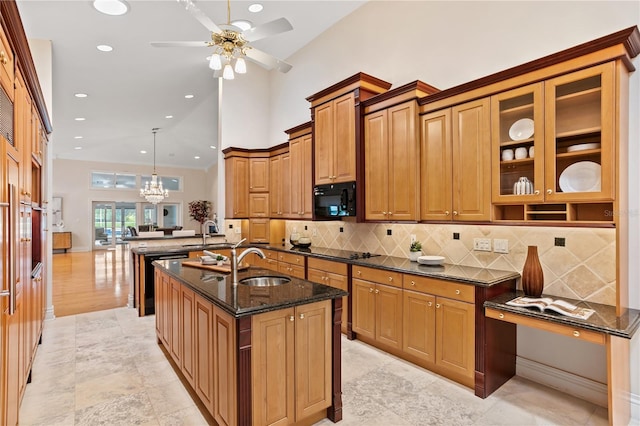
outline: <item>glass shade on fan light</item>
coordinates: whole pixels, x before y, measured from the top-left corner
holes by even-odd
[[[223,74],[223,78],[227,80],[233,80],[234,78],[234,74],[232,66],[228,63],[224,66]]]
[[[236,59],[235,67],[234,68],[236,73],[243,74],[247,72],[246,64],[245,60],[241,57],[240,57]]]
[[[212,70],[220,70],[222,69],[222,65],[221,58],[219,54],[213,54],[210,59],[209,66]]]
[[[158,181],[158,177],[156,173],[152,174],[152,178],[151,182],[147,181],[143,189],[142,187],[140,191],[140,196],[144,197],[146,200],[152,204],[156,204],[162,201],[169,196],[168,190],[163,189],[163,185],[161,181]]]

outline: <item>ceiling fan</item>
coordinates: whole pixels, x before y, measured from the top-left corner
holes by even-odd
[[[189,13],[211,32],[211,41],[163,42],[150,42],[153,47],[210,47],[214,49],[210,58],[209,67],[214,70],[214,77],[222,77],[226,79],[234,79],[234,72],[241,74],[246,73],[245,57],[250,60],[263,66],[268,69],[276,69],[284,73],[288,72],[293,66],[273,56],[251,46],[249,43],[277,34],[292,30],[292,26],[286,18],[280,18],[262,25],[243,30],[231,23],[230,0],[227,1],[227,24],[217,25],[194,4],[192,0],[178,0],[179,3],[183,4]]]

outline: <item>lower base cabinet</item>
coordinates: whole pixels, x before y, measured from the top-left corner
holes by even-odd
[[[348,269],[347,264],[309,257],[307,260],[307,280],[348,291]],[[346,334],[348,330],[348,313],[349,309],[348,296],[343,297],[341,324],[341,331]]]
[[[283,310],[275,311],[257,315],[252,318],[252,328],[253,350],[252,359],[253,425],[285,425],[294,423],[322,412],[331,405],[331,301],[324,301]]]

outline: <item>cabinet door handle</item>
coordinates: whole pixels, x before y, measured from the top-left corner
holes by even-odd
[[[580,332],[576,330],[574,331],[573,332],[573,336],[576,337],[580,337]]]
[[[436,304],[436,308],[440,308],[440,304]]]
[[[430,301],[426,304],[430,307],[432,306],[432,302]]]
[[[304,319],[304,313],[301,313],[299,316],[299,317],[301,320]]]
[[[539,190],[535,190],[534,193],[535,195],[539,195],[540,193],[540,191]]]
[[[375,293],[378,294],[379,292],[378,288],[377,290],[376,288]]]
[[[552,194],[553,191],[551,189],[547,189],[546,193],[548,194]]]
[[[0,51],[0,62],[4,65],[6,65],[8,62],[7,54],[3,51]]]
[[[445,216],[449,216],[450,212],[448,210],[444,212]]]
[[[373,288],[370,288],[369,291],[371,293],[373,293],[374,289],[373,291]]]
[[[384,211],[381,213],[386,216],[388,214],[386,213],[388,212]]]
[[[388,215],[393,215],[393,212],[388,212]]]
[[[453,212],[453,216],[457,216],[458,214],[458,212],[454,210]]]
[[[293,315],[292,314],[289,318],[289,319],[292,323],[295,319]]]

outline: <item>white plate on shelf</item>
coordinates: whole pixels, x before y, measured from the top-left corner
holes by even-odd
[[[570,165],[562,172],[559,178],[559,183],[560,189],[564,192],[596,192],[601,190],[601,166],[595,162],[587,161],[582,161]]]
[[[572,152],[586,150],[595,149],[599,149],[601,145],[600,143],[584,143],[582,144],[573,145],[568,147],[567,148],[567,152]]]
[[[419,257],[418,258],[417,260],[419,264],[421,264],[433,266],[437,266],[442,265],[445,259],[443,256],[424,255]]]
[[[534,121],[528,118],[520,119],[513,123],[509,130],[509,135],[512,140],[517,141],[527,139],[531,137],[534,133]]]

